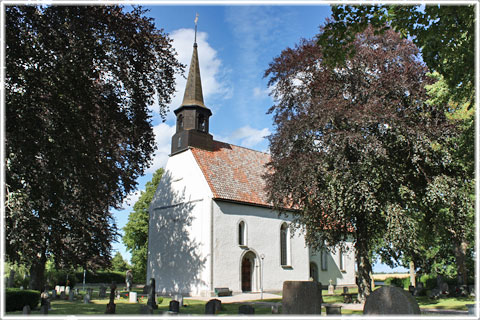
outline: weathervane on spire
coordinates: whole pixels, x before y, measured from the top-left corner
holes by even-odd
[[[194,43],[196,44],[197,27],[197,24],[199,15],[197,12],[196,15],[194,22],[195,22],[195,39]]]

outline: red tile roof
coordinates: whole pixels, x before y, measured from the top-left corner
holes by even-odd
[[[265,182],[262,177],[267,170],[265,164],[270,161],[270,155],[265,153],[217,141],[214,141],[214,147],[213,151],[209,151],[197,148],[191,148],[192,152],[206,179],[213,194],[213,198],[264,206],[271,206],[267,200],[267,195],[265,191]]]

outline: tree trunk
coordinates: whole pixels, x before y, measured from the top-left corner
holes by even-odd
[[[367,244],[362,239],[357,239],[355,246],[357,258],[357,275],[358,279],[357,283],[358,287],[358,301],[364,302],[369,295],[372,291],[371,284],[371,279],[370,275],[372,271],[371,264],[369,260],[369,254]]]
[[[37,290],[42,292],[45,288],[44,287],[44,279],[46,263],[46,258],[45,253],[42,253],[38,260],[34,261],[31,266],[30,269],[30,273],[29,288],[33,290]]]
[[[462,243],[456,243],[455,246],[455,255],[457,267],[457,277],[458,285],[467,285],[468,277],[467,279],[466,258],[466,253],[468,246],[468,245],[465,240],[460,242]]]
[[[415,264],[413,260],[410,260],[409,267],[410,265],[410,284],[415,287],[416,287],[416,285]]]

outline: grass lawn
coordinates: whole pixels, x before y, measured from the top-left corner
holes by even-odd
[[[427,297],[415,297],[421,309],[422,308],[428,308],[442,309],[461,310],[466,311],[469,309],[465,306],[468,304],[475,304],[475,297],[469,297],[447,298],[441,298],[437,300],[431,299]]]

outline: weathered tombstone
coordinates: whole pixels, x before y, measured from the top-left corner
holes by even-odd
[[[158,306],[156,302],[155,285],[155,280],[156,279],[152,278],[150,280],[149,290],[150,288],[149,297],[147,303],[152,309],[158,309]]]
[[[71,289],[70,286],[66,286],[65,289],[65,294],[68,295],[69,295]]]
[[[62,300],[66,300],[66,296],[65,291],[61,291],[60,294],[60,299]]]
[[[102,284],[99,289],[99,298],[105,298],[106,296],[106,290],[107,288]]]
[[[31,314],[31,309],[29,305],[26,305],[23,307],[22,314],[27,315]]]
[[[349,292],[349,288],[345,286],[343,288],[343,294],[348,294]]]
[[[328,294],[334,294],[334,287],[332,283],[333,282],[331,278],[329,281],[328,292]]]
[[[179,302],[180,307],[183,307],[184,306],[183,301],[183,296],[179,294],[178,294],[174,295],[173,301],[174,300],[175,300]]]
[[[57,297],[57,291],[56,290],[52,290],[52,299],[56,299]]]
[[[116,286],[115,282],[112,282],[111,286],[110,284],[110,300],[108,304],[107,305],[106,312],[104,313],[109,314],[115,314],[115,308],[116,306],[114,302],[115,296],[115,292]]]
[[[44,315],[48,314],[48,311],[49,309],[47,304],[43,305],[40,308],[40,314],[44,314]]]
[[[249,305],[240,305],[238,310],[238,314],[255,314],[255,311],[253,306]]]
[[[220,312],[221,308],[221,301],[217,299],[212,299],[208,301],[205,306],[205,314],[217,314]]]
[[[408,289],[408,291],[411,292],[409,293],[413,295],[415,290],[415,287],[411,285],[410,285]]]
[[[372,292],[367,298],[363,310],[363,314],[370,315],[406,314],[420,314],[420,309],[415,299],[406,291],[400,288],[392,286],[384,286]]]
[[[321,306],[322,298],[321,283],[317,282],[303,281],[284,281],[283,286],[282,313],[285,314],[321,314]]]
[[[79,295],[79,289],[77,288],[75,288],[74,291],[75,296]]]
[[[83,303],[86,304],[90,303],[90,299],[91,299],[90,295],[87,293],[86,293],[83,298]]]
[[[129,293],[129,302],[132,303],[137,303],[137,292],[132,291],[130,292]]]
[[[177,313],[179,312],[179,306],[180,306],[178,301],[174,300],[171,300],[169,304],[169,311]]]
[[[69,296],[68,300],[70,301],[74,301],[74,292],[72,289],[69,294]]]
[[[271,308],[272,314],[278,314],[279,312],[279,307],[276,303],[275,305],[272,305]]]
[[[330,306],[325,306],[326,310],[326,314],[329,315],[336,315],[340,314],[341,316],[341,308],[343,307],[336,305],[328,305]]]
[[[442,294],[444,295],[448,295],[450,292],[448,284],[445,282],[443,282],[440,287],[441,293]]]
[[[126,289],[127,291],[131,291],[133,283],[133,275],[132,270],[128,270],[127,272],[126,270],[126,279],[125,277]]]
[[[424,288],[423,283],[418,281],[416,284],[417,284],[417,285],[413,293],[414,296],[418,296],[422,294],[423,294]]]
[[[475,286],[473,285],[469,285],[468,288],[470,295],[470,296],[475,297]]]

